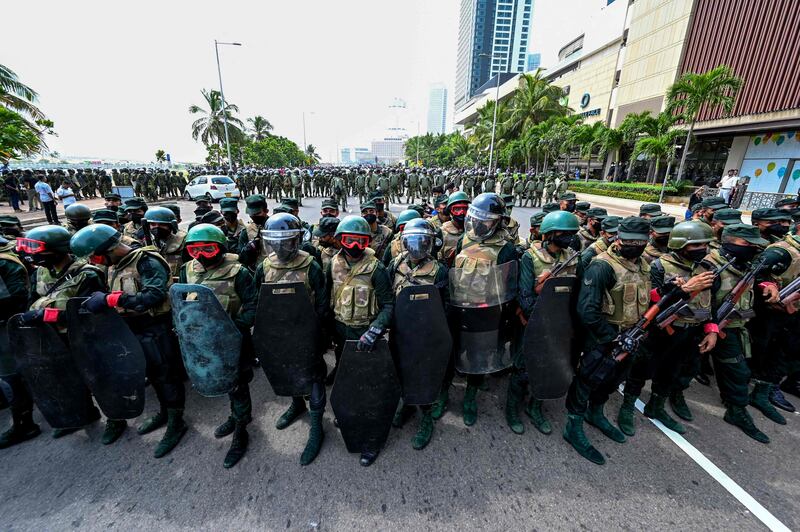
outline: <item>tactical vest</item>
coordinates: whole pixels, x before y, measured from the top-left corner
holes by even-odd
[[[186,264],[185,269],[187,283],[203,285],[212,290],[226,312],[233,318],[238,315],[242,303],[236,291],[235,286],[236,277],[244,266],[238,262],[238,255],[226,253],[220,265],[210,270],[206,269],[200,262],[195,259]]]
[[[16,264],[22,267],[25,272],[26,289],[29,289],[30,283],[27,269],[21,259],[14,253],[9,250],[4,250],[0,249],[0,260],[7,260]]]
[[[440,268],[438,261],[430,258],[420,265],[414,266],[410,262],[406,253],[395,259],[396,268],[393,280],[393,290],[396,297],[404,288],[411,286],[426,285],[435,284],[436,276]]]
[[[310,266],[315,258],[308,253],[300,250],[294,258],[288,263],[281,263],[274,252],[269,255],[262,263],[264,275],[264,283],[289,283],[300,282],[304,283],[307,291],[313,302],[314,295],[309,284],[308,273]]]
[[[516,245],[519,241],[519,232],[520,224],[515,219],[511,218],[506,225],[506,233],[507,231],[506,240]]]
[[[459,230],[451,220],[443,224],[442,227],[443,244],[440,253],[441,259],[449,263],[450,255],[453,254],[457,246],[458,242],[461,238],[464,232],[463,230]]]
[[[137,234],[139,228],[136,227],[132,221],[125,223],[122,229],[122,234],[130,237],[138,241]]]
[[[333,289],[331,293],[331,305],[334,310],[335,319],[349,327],[361,327],[368,326],[378,314],[378,305],[371,279],[372,274],[378,265],[378,261],[373,250],[368,248],[360,261],[351,266],[341,252],[334,256],[331,262],[331,275],[333,282]]]
[[[780,241],[773,244],[767,247],[779,247],[785,250],[790,254],[792,261],[788,269],[782,274],[778,278],[781,287],[784,287],[796,279],[800,274],[800,236],[787,235]]]
[[[169,265],[171,274],[175,280],[178,278],[181,267],[183,263],[183,255],[184,243],[187,233],[181,230],[174,234],[171,234],[169,238],[163,243],[159,252]]]
[[[328,266],[333,258],[336,254],[338,250],[332,246],[327,247],[317,246],[318,251],[319,249],[320,256],[322,263],[323,272],[327,271]]]
[[[607,251],[609,246],[603,238],[599,238],[593,242],[588,248],[593,250],[595,256],[603,253]]]
[[[258,225],[251,221],[244,227],[248,237],[248,241],[256,240],[259,236],[260,231],[260,227]],[[258,255],[255,264],[262,262],[266,257],[266,252],[265,254],[263,243],[259,237]]]
[[[675,324],[696,325],[705,322],[711,319],[711,290],[704,290],[688,301],[688,309],[691,311],[691,315],[681,316],[675,320]],[[664,283],[668,282],[678,277],[681,277],[687,280],[694,275],[694,265],[686,263],[674,253],[665,253],[658,259],[664,270]]]
[[[592,235],[586,228],[581,228],[578,233],[578,235],[582,243],[582,248],[586,248],[590,246],[594,243],[601,239],[597,236]]]
[[[552,256],[549,252],[542,249],[540,245],[531,248],[526,252],[532,260],[534,268],[534,282],[542,274],[551,270],[557,263],[565,261],[568,256],[567,250],[559,250],[556,257]],[[575,276],[577,272],[577,265],[578,261],[574,260],[557,275],[557,277],[571,276]]]
[[[644,259],[640,258],[635,262],[622,258],[611,250],[607,250],[593,259],[607,263],[613,269],[616,279],[614,286],[604,294],[601,312],[606,315],[609,323],[625,328],[634,325],[649,307],[651,286],[650,277],[650,266]]]
[[[391,241],[390,246],[390,250],[391,258],[394,259],[401,254],[404,249],[402,242],[401,232]]]
[[[462,293],[464,300],[475,301],[487,300],[485,298],[492,297],[486,293],[491,289],[492,273],[493,269],[497,265],[500,252],[506,243],[506,231],[498,231],[489,238],[481,242],[470,237],[470,233],[466,232],[462,238],[462,250],[456,257],[454,266],[462,270],[453,289]]]
[[[384,225],[378,224],[376,231],[372,233],[372,237],[369,246],[375,253],[378,256],[382,256],[386,246],[388,244],[388,240],[392,233],[391,229]]]
[[[139,293],[142,288],[141,280],[138,270],[138,264],[144,256],[153,257],[169,271],[169,265],[164,258],[159,255],[156,249],[150,246],[134,249],[117,264],[110,267],[108,273],[110,291],[121,291],[126,294],[133,296]],[[157,306],[144,312],[139,312],[129,309],[117,307],[118,313],[125,317],[132,317],[145,315],[156,316],[168,313],[171,309],[169,298],[165,297],[164,301]],[[172,283],[172,278],[168,275],[167,289]]]
[[[36,282],[35,291],[40,297],[30,306],[31,310],[37,310],[45,308],[54,308],[65,311],[68,299],[77,296],[78,291],[90,272],[94,272],[102,277],[104,273],[98,268],[89,264],[84,260],[75,260],[64,273],[68,278],[50,293],[53,287],[57,282],[60,276],[54,276],[48,268],[40,266],[36,271]]]
[[[727,296],[734,288],[745,273],[737,269],[732,265],[727,268],[719,275],[720,287],[716,292],[712,294],[713,298],[712,303],[714,310],[717,310]],[[754,316],[754,312],[752,309],[754,294],[752,284],[735,305],[735,309],[739,312],[739,317],[732,320],[727,326],[729,328],[742,328],[748,320]],[[705,260],[718,268],[728,262],[717,250],[706,256]]]
[[[652,261],[665,255],[669,252],[660,251],[652,242],[648,242],[645,248],[644,252],[642,256],[648,263],[652,263]]]

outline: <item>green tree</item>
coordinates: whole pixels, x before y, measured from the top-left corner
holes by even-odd
[[[158,163],[162,163],[166,161],[166,152],[162,149],[160,149],[156,151],[155,156],[156,160]]]
[[[625,144],[625,139],[622,130],[617,128],[610,128],[606,127],[599,135],[599,147],[598,156],[604,159],[610,155],[614,164],[614,173],[612,179],[614,182],[618,181],[621,168],[621,152],[622,148]]]
[[[647,136],[639,139],[635,144],[632,156],[635,159],[639,154],[643,155],[654,162],[655,168],[654,176],[656,180],[658,177],[661,159],[666,159],[668,165],[664,177],[659,202],[663,201],[664,191],[670,170],[670,166],[674,158],[676,146],[676,140],[683,135],[684,131],[681,129],[673,129],[654,136]]]
[[[38,94],[31,88],[19,80],[17,75],[9,68],[0,64],[0,105],[19,114],[24,118],[29,117],[31,123],[35,123],[36,120],[41,120],[46,117],[42,112],[35,104],[38,98]]]
[[[512,97],[507,121],[506,134],[513,138],[519,138],[525,129],[547,119],[552,116],[561,116],[568,113],[569,109],[561,103],[563,88],[552,84],[544,77],[541,68],[532,74],[528,73],[521,74],[519,80],[519,87]]]
[[[243,130],[244,126],[241,120],[233,115],[240,111],[235,104],[226,103],[223,110],[222,97],[218,90],[200,90],[206,102],[206,109],[196,105],[189,106],[189,113],[193,115],[197,114],[202,115],[192,125],[192,137],[196,140],[200,139],[207,147],[212,144],[221,145],[225,142],[225,118],[227,118],[229,138],[232,143],[241,140],[244,136]]]
[[[318,164],[321,160],[320,155],[316,152],[316,148],[313,145],[309,144],[306,148],[305,152],[306,164],[311,166]]]
[[[677,175],[678,180],[682,179],[686,159],[690,149],[691,137],[699,114],[704,107],[711,110],[721,107],[726,115],[731,113],[735,104],[737,94],[741,87],[743,81],[734,75],[730,67],[722,64],[704,73],[684,73],[666,92],[667,110],[674,113],[681,111],[680,115],[689,125]]]
[[[4,107],[0,107],[0,163],[6,163],[12,159],[18,158],[22,156],[29,156],[42,151],[44,149],[42,140],[36,130],[30,127],[30,124],[20,114],[8,109]]]
[[[272,125],[265,117],[258,115],[247,120],[249,126],[248,130],[252,139],[256,141],[264,140],[270,133],[273,129]]]

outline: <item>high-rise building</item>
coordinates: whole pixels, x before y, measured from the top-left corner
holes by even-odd
[[[529,53],[527,57],[527,62],[526,71],[528,72],[533,71],[537,69],[541,66],[541,53]]]
[[[446,132],[447,98],[447,90],[445,84],[437,83],[431,86],[429,94],[429,98],[427,122],[427,132],[434,134],[442,134]]]
[[[459,36],[455,96],[455,107],[460,110],[489,79],[500,73],[516,72],[525,72],[527,63],[527,52],[530,35],[533,5],[533,0],[462,0],[459,25]]]

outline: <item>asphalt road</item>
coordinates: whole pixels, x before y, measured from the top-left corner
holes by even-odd
[[[250,448],[244,459],[231,471],[221,467],[230,439],[214,440],[213,430],[228,414],[227,398],[208,399],[189,390],[186,414],[191,429],[177,448],[163,460],[151,457],[161,431],[140,438],[131,428],[114,446],[100,445],[101,423],[57,441],[36,412],[45,433],[35,440],[0,452],[0,530],[252,530],[465,530],[619,530],[667,529],[760,530],[766,528],[750,511],[648,420],[637,414],[637,434],[623,445],[612,441],[590,426],[585,432],[607,458],[606,466],[597,466],[579,457],[561,437],[565,413],[562,400],[548,402],[545,408],[555,430],[551,436],[540,435],[526,420],[526,434],[515,435],[506,427],[503,412],[507,379],[500,377],[489,378],[489,391],[478,393],[479,421],[471,428],[462,424],[460,406],[465,382],[457,377],[449,411],[436,425],[432,443],[422,452],[411,449],[417,418],[391,433],[386,447],[372,468],[360,467],[357,455],[348,454],[328,408],[324,422],[326,440],[320,455],[310,467],[298,465],[308,428],[307,416],[283,432],[274,429],[274,422],[290,401],[275,396],[259,369],[252,386],[254,409]],[[686,395],[696,419],[688,425],[686,440],[789,529],[800,528],[800,415],[788,415],[788,425],[779,427],[753,411],[755,423],[773,439],[769,445],[758,444],[722,420],[723,410],[716,389],[694,383]],[[319,201],[311,199],[301,215],[309,221],[316,219]],[[621,396],[614,395],[605,410],[614,421]],[[531,209],[515,209],[514,213],[526,229]],[[149,388],[145,416],[158,406]],[[8,410],[0,412],[0,427],[11,423]],[[185,204],[186,219],[190,219],[192,204]]]

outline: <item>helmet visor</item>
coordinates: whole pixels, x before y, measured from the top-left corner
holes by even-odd
[[[471,233],[479,240],[485,239],[491,236],[494,232],[499,222],[499,219],[491,220],[481,220],[468,216],[465,222],[465,228],[467,232]]]
[[[212,242],[208,243],[193,243],[186,246],[187,253],[194,259],[201,257],[210,259],[216,257],[221,251],[219,244]]]
[[[363,250],[367,248],[369,244],[370,237],[366,235],[355,234],[351,234],[343,233],[341,236],[341,242],[342,246],[351,249],[358,248]]]
[[[279,261],[286,262],[294,258],[299,250],[300,242],[300,235],[297,232],[292,238],[265,238],[263,242],[265,251],[268,254],[275,253]]]
[[[408,235],[404,233],[402,239],[402,244],[408,252],[412,259],[416,260],[420,260],[430,255],[433,248],[433,236],[419,233],[415,233]]]
[[[45,251],[46,247],[45,242],[37,240],[26,238],[21,237],[16,239],[16,250],[19,252],[23,252],[29,254],[34,254]]]

